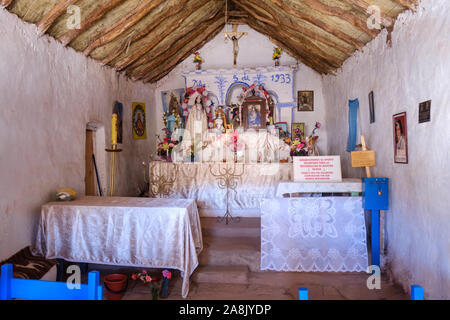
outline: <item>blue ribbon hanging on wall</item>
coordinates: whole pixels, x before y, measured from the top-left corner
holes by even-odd
[[[359,106],[359,102],[358,99],[354,99],[356,100],[349,100],[349,131],[347,145],[347,151],[350,152],[355,150],[356,141],[357,129],[357,115]]]

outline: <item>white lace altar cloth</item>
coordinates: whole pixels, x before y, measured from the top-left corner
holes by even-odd
[[[235,173],[236,191],[230,190],[229,197],[229,204],[233,215],[245,217],[260,217],[260,201],[264,198],[270,198],[274,196],[279,181],[292,180],[292,163],[275,163],[271,164],[259,163],[254,164],[230,163],[173,163],[158,161],[150,162],[150,187],[155,196],[161,196],[171,198],[187,198],[196,200],[201,216],[212,216],[223,215],[226,210],[226,189],[221,188],[218,184],[223,184],[224,180],[213,174],[220,175],[227,168],[232,169],[230,173]]]
[[[366,231],[364,214],[361,197],[334,197],[318,198],[311,197],[307,198],[280,198],[264,199],[261,204],[261,270],[317,272],[337,272],[366,271],[368,266],[368,257],[366,241]]]
[[[201,227],[196,204],[194,200],[186,200],[112,197],[84,197],[73,201],[63,202],[51,202],[42,206],[40,222],[36,241],[33,252],[49,259],[61,258],[68,261],[149,268],[168,268],[180,270],[183,276],[182,293],[183,298],[187,297],[189,290],[189,280],[190,276],[198,265],[198,255],[203,248]]]

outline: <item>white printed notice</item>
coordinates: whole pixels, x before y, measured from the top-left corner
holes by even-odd
[[[303,157],[293,157],[294,175],[294,182],[342,182],[341,165],[340,160],[340,156],[307,156]]]

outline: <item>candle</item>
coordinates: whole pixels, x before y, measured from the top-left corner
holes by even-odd
[[[112,130],[111,128],[112,136],[112,144],[115,145],[117,144],[117,115],[115,112],[112,116]]]

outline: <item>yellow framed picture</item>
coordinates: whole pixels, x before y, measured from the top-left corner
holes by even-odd
[[[135,102],[132,105],[132,124],[133,138],[136,139],[146,139],[146,120],[145,107],[145,103],[141,103]]]

